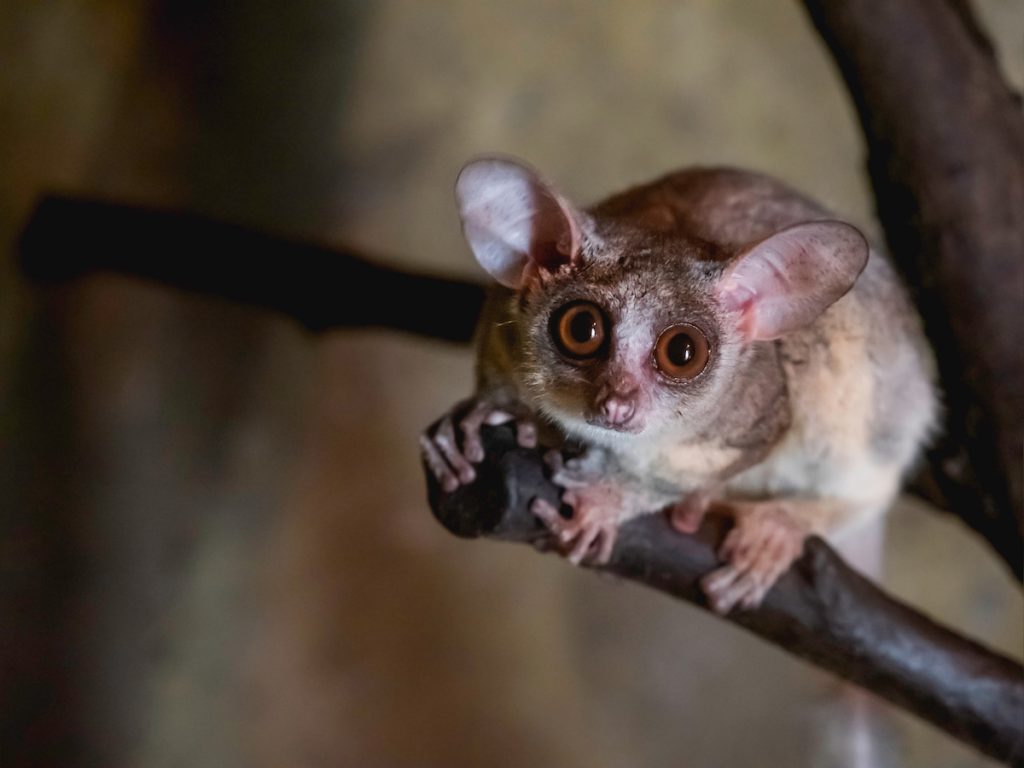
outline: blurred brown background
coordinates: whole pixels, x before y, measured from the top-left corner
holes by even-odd
[[[684,164],[731,163],[776,173],[872,229],[859,134],[841,83],[798,4],[732,0],[619,3],[465,0],[159,2],[14,0],[0,6],[0,317],[0,764],[139,766],[846,766],[841,746],[848,723],[825,676],[727,625],[652,593],[585,573],[523,547],[455,541],[427,513],[415,439],[420,429],[472,386],[469,350],[374,331],[307,337],[283,319],[110,276],[43,290],[17,277],[11,246],[38,193],[54,189],[193,210],[270,230],[389,253],[411,266],[479,277],[459,234],[450,189],[459,165],[475,152],[497,150],[525,156],[582,203]],[[891,515],[885,582],[892,591],[989,644],[1020,657],[1024,622],[1019,590],[996,560],[957,521],[906,504]],[[913,719],[881,704],[870,724],[883,766],[981,766],[987,762]],[[1024,86],[1024,8],[1018,0],[976,1],[1012,84]]]

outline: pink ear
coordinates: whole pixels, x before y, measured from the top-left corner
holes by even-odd
[[[465,236],[480,265],[504,286],[521,288],[528,274],[527,267],[532,265],[551,272],[579,258],[579,223],[580,215],[532,170],[511,160],[496,158],[484,158],[470,163],[463,168],[456,183],[456,198]]]
[[[850,289],[867,263],[869,248],[864,236],[852,226],[838,221],[820,221],[789,227],[748,248],[732,261],[720,279],[717,290],[721,305],[727,310],[740,313],[739,329],[747,341],[770,340],[807,325]]]

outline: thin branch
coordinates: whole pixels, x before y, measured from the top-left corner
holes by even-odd
[[[1024,669],[1020,664],[961,636],[889,596],[847,566],[825,542],[815,537],[808,541],[804,555],[770,592],[759,610],[731,614],[727,619],[781,648],[862,687],[919,716],[984,753],[1015,765],[1024,765]],[[540,451],[518,448],[511,428],[503,427],[484,430],[486,457],[479,467],[478,480],[450,495],[443,494],[427,472],[431,508],[439,521],[455,535],[546,544],[547,532],[528,510],[529,502],[537,496],[558,504],[559,490],[548,481]],[[725,532],[722,518],[709,517],[695,537],[675,533],[662,515],[650,515],[628,522],[620,531],[611,561],[603,570],[706,608],[697,580],[717,567],[716,547]]]

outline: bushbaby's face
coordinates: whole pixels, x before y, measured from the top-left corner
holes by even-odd
[[[529,401],[579,437],[605,442],[670,431],[679,439],[709,430],[733,383],[745,374],[741,360],[750,344],[772,340],[810,323],[852,286],[869,257],[866,241],[855,228],[837,221],[811,221],[784,228],[759,241],[746,244],[708,243],[677,221],[669,206],[661,205],[666,215],[624,217],[600,207],[581,211],[529,168],[506,158],[484,158],[466,165],[456,182],[456,197],[466,239],[482,267],[516,294],[523,363],[518,382]]]
[[[713,285],[723,269],[706,244],[638,232],[606,233],[601,237],[584,239],[580,266],[558,271],[518,297],[523,327],[523,367],[519,379],[531,402],[572,433],[585,438],[606,440],[654,434],[670,428],[675,435],[699,432],[713,414],[735,354],[736,341],[720,321],[713,297]]]

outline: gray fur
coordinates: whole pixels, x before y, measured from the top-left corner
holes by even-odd
[[[772,178],[733,169],[697,168],[675,173],[618,195],[574,215],[581,231],[580,263],[541,276],[518,291],[495,289],[480,329],[478,379],[481,394],[522,400],[570,436],[605,447],[635,483],[675,487],[680,495],[713,484],[724,484],[726,494],[759,497],[781,494],[837,500],[844,513],[808,524],[829,533],[846,519],[884,510],[931,430],[935,419],[934,365],[911,302],[886,257],[875,249],[852,289],[807,326],[775,340],[740,344],[732,318],[715,303],[714,286],[731,260],[751,245],[791,225],[833,218],[827,210]],[[623,435],[585,426],[583,415],[605,378],[616,376],[616,348],[608,364],[585,368],[568,364],[555,350],[549,334],[549,317],[559,306],[576,299],[591,300],[606,310],[614,328],[632,328],[622,344],[649,348],[658,330],[676,322],[694,323],[704,330],[712,346],[712,361],[701,376],[683,385],[662,382],[651,386],[645,407],[652,417],[641,435]]]

